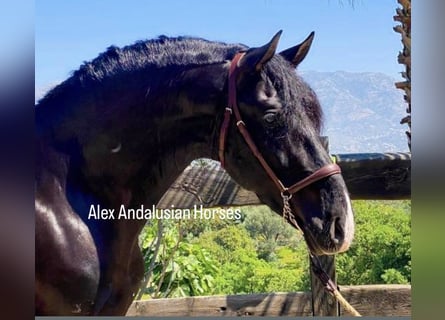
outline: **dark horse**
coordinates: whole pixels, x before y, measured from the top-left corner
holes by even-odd
[[[315,255],[330,254],[346,250],[351,243],[354,230],[353,215],[344,181],[338,172],[329,173],[306,184],[295,194],[279,188],[236,128],[245,125],[258,152],[282,185],[289,186],[328,166],[331,161],[320,140],[321,109],[315,94],[295,72],[295,68],[306,56],[313,38],[313,33],[300,44],[275,55],[280,32],[269,42],[260,48],[249,48],[238,44],[232,45],[195,38],[171,38],[163,37],[122,48],[112,47],[91,62],[85,63],[68,79],[50,91],[36,106],[36,173],[35,196],[36,220],[36,315],[124,315],[132,301],[143,277],[143,265],[137,238],[146,221],[116,218],[119,207],[134,208],[156,204],[175,179],[193,159],[204,157],[216,159],[222,151],[227,172],[243,187],[254,191],[264,203],[281,215],[283,200],[291,197],[287,212],[303,231],[309,248]],[[234,99],[241,121],[224,121],[229,94]],[[100,220],[90,215],[92,208],[101,210]],[[237,69],[231,83],[228,79],[229,69]],[[221,150],[221,134],[226,137]]]

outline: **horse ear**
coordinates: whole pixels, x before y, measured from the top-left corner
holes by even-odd
[[[314,36],[315,33],[312,31],[310,34],[304,41],[297,45],[284,51],[280,52],[280,56],[281,55],[295,67],[296,67],[303,61],[310,49]]]
[[[240,62],[240,66],[243,70],[245,68],[251,70],[260,71],[264,65],[266,63],[273,57],[277,48],[278,44],[282,31],[281,29],[280,31],[276,33],[270,42],[263,46],[256,48],[252,48],[247,51],[245,55]]]

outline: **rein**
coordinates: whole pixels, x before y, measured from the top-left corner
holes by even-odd
[[[240,133],[253,154],[258,160],[267,174],[276,186],[280,193],[283,200],[283,218],[289,221],[292,225],[303,233],[292,213],[289,202],[293,195],[302,189],[320,180],[330,176],[341,173],[340,167],[335,163],[331,163],[323,166],[305,178],[288,187],[284,185],[264,158],[254,142],[241,116],[237,102],[236,85],[236,81],[239,68],[239,62],[245,54],[245,52],[238,52],[232,60],[229,70],[228,77],[228,105],[225,109],[223,122],[220,130],[218,155],[220,160],[221,166],[225,168],[225,148],[227,135],[232,114],[234,115],[237,127]],[[325,289],[339,301],[345,309],[355,316],[361,316],[343,297],[338,290],[336,285],[323,269],[320,262],[317,257],[310,252],[310,257],[314,274],[318,277],[325,287]]]

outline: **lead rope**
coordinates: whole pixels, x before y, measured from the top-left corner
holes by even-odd
[[[317,276],[324,286],[325,290],[331,294],[340,304],[347,312],[356,317],[361,317],[361,315],[342,295],[338,289],[337,285],[332,281],[327,273],[322,268],[320,260],[309,251],[310,258],[312,262],[312,268],[315,275]],[[286,195],[284,190],[281,194],[283,201],[283,209],[282,213],[283,217],[283,221],[289,221],[303,234],[302,230],[293,218],[291,214],[291,210],[290,206],[289,201],[292,197],[292,194]]]

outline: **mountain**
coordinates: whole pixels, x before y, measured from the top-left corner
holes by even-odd
[[[397,80],[387,75],[380,73],[354,73],[341,71],[329,72],[304,71],[299,73],[310,85],[316,93],[322,106],[325,118],[323,134],[329,137],[330,153],[355,153],[378,152],[404,152],[408,151],[407,139],[405,133],[407,126],[400,124],[400,120],[406,115],[407,104],[404,102],[402,90],[396,89],[394,84]]]

